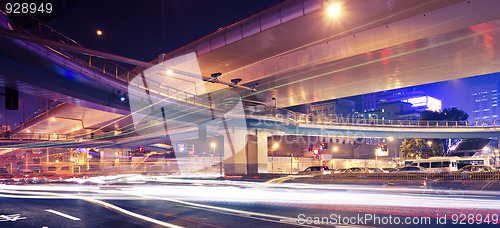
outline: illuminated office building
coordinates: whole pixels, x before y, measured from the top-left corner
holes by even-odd
[[[494,119],[498,119],[498,83],[493,83],[477,86],[472,87],[472,111],[470,114],[470,119],[473,120]]]

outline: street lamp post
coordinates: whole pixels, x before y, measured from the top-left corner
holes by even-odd
[[[429,140],[427,143],[429,147],[429,150],[431,154],[432,157],[434,153],[432,151],[432,146],[431,148],[432,144],[432,141]]]
[[[272,115],[275,117],[277,113],[277,101],[276,97],[272,97],[272,99],[274,103],[274,109],[272,111]]]
[[[222,157],[220,152],[219,154],[219,163],[220,161],[219,168],[220,175],[222,178]],[[215,156],[215,152],[216,144],[214,141],[212,144],[211,142],[211,148],[212,146],[214,156]]]
[[[391,153],[389,145],[394,141],[394,137],[390,136],[388,139],[389,143],[388,142],[386,146],[387,146],[386,150],[387,148],[388,155],[389,157],[393,156]],[[396,160],[394,157],[393,162]]]
[[[274,174],[274,158],[275,152],[279,146],[280,145],[276,142],[275,142],[272,147],[273,148],[272,152],[273,150],[272,157],[272,171]]]

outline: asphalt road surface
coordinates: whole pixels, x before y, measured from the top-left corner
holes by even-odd
[[[500,216],[500,198],[497,192],[465,192],[433,191],[405,188],[380,189],[380,187],[341,185],[274,184],[220,181],[204,181],[200,182],[185,180],[184,181],[158,184],[115,185],[42,184],[38,185],[0,185],[0,227],[189,227],[375,227],[456,227],[462,224],[478,227],[496,227]]]

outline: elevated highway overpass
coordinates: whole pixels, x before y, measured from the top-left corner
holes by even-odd
[[[90,108],[126,116],[130,114],[129,103],[116,99],[116,95],[130,88],[130,82],[152,66],[193,52],[200,66],[200,76],[221,72],[220,81],[228,81],[234,78],[242,78],[242,85],[247,86],[258,83],[256,93],[234,86],[239,98],[248,98],[270,104],[272,96],[278,98],[277,106],[284,107],[307,103],[489,73],[498,72],[499,25],[498,2],[491,0],[463,1],[453,0],[400,1],[383,4],[379,2],[346,1],[341,4],[342,13],[333,19],[326,14],[329,5],[327,1],[290,0],[219,30],[172,52],[160,55],[158,59],[145,63],[77,47],[77,43],[66,37],[64,42],[73,43],[75,48],[55,43],[40,45],[9,33],[6,19],[3,24],[2,36],[0,50],[2,60],[0,77],[2,85],[45,97]],[[347,125],[343,122],[301,120],[297,116],[290,119],[287,113],[287,117],[243,116],[234,118],[247,121],[244,127],[257,128],[255,135],[261,141],[248,154],[253,159],[267,157],[267,149],[262,142],[270,131],[285,134],[344,135],[348,137],[378,137],[397,136],[434,138],[449,137],[471,138],[478,137],[498,137],[497,123],[475,124],[471,122],[457,123],[405,123],[385,122],[372,124],[352,121]],[[227,84],[214,84],[206,81],[211,78],[200,77],[201,87],[206,88],[200,93],[194,93],[159,83],[144,77],[135,88],[143,95],[135,98],[147,106],[150,99],[169,100],[175,118],[201,113],[193,119],[209,120],[215,116],[222,116],[227,109],[217,110],[208,94],[227,89]],[[124,70],[109,60],[131,63],[139,66],[131,71]],[[247,153],[250,149],[246,148],[242,151],[232,150],[230,154]],[[224,104],[226,96],[222,95],[218,104]],[[260,170],[263,163],[252,161]],[[243,161],[246,157],[242,155],[234,160]],[[161,117],[162,113],[157,110],[153,114]],[[117,141],[109,141],[117,146],[121,144]],[[55,134],[68,134],[67,130]],[[68,147],[77,145],[68,142]],[[89,145],[98,141],[90,140]]]
[[[209,131],[210,135],[215,135],[208,141],[202,142],[197,146],[220,140],[225,140],[219,146],[223,153],[224,173],[229,174],[260,173],[268,173],[268,137],[272,135],[294,135],[298,137],[318,137],[351,139],[376,138],[476,138],[500,138],[500,121],[493,120],[489,121],[402,121],[380,120],[336,118],[319,118],[286,110],[263,107],[259,112],[247,110],[246,115],[236,115],[226,121],[242,120],[234,123],[243,123],[243,125],[232,125],[226,128],[216,128]],[[117,149],[122,154],[126,154],[126,151],[143,146],[150,147],[156,144],[165,144],[167,136],[182,139],[174,142],[181,143],[200,141],[199,129],[191,125],[187,125],[165,131],[161,122],[156,125],[147,127],[150,134],[137,134],[136,130],[130,127],[129,131],[118,132],[105,132],[92,135],[71,133],[67,134],[18,133],[6,138],[0,139],[0,155],[16,149],[65,148],[99,148],[103,150],[102,155],[108,160],[117,158],[126,160],[128,155],[116,155]],[[181,159],[179,163],[180,171],[194,170],[190,165]],[[202,169],[216,164],[215,160],[198,167]],[[235,137],[234,131],[239,132],[243,131],[245,138]],[[198,151],[206,149],[197,147]],[[216,122],[211,124],[217,126]]]
[[[113,99],[116,90],[124,91],[132,78],[154,64],[191,53],[195,54],[199,63],[201,75],[208,75],[221,71],[220,81],[227,82],[234,78],[242,78],[242,85],[258,84],[258,91],[251,93],[236,89],[242,96],[270,104],[272,96],[279,99],[278,106],[283,107],[442,81],[491,73],[500,71],[498,65],[499,16],[496,11],[499,3],[493,0],[460,1],[456,0],[436,0],[415,1],[407,0],[385,3],[374,1],[339,1],[341,13],[334,18],[327,14],[330,1],[314,0],[289,0],[214,32],[149,62],[144,62],[76,48],[78,44],[61,34],[56,34],[67,44],[74,44],[75,50],[64,50],[54,46],[36,47],[29,43],[9,42],[3,38],[2,53],[5,73],[1,75],[3,84],[31,93],[37,91],[47,97],[79,105],[83,105],[117,113],[127,112],[127,107]],[[127,71],[108,60],[110,59],[140,66],[131,71]],[[227,88],[227,84],[214,84],[205,82],[206,92],[215,91]],[[26,76],[38,74],[54,79],[42,81]],[[44,50],[45,60],[32,54]],[[85,92],[90,89],[96,90],[92,97]],[[3,26],[3,36],[12,36],[4,31],[8,27]],[[38,28],[54,31],[45,25]],[[110,86],[115,90],[105,89],[103,85]],[[34,58],[34,61],[26,61],[27,57]],[[80,60],[76,64],[71,60]],[[57,81],[61,86],[53,85]],[[67,87],[76,88],[68,91]]]
[[[232,118],[244,120],[235,123],[246,123],[242,125],[231,125],[231,128],[248,129],[250,135],[252,131],[266,131],[281,135],[358,138],[454,138],[500,138],[500,120],[466,121],[430,121],[408,120],[375,120],[360,118],[318,117],[270,107],[264,107],[257,112],[247,111],[244,116],[232,116]],[[136,134],[137,130],[133,128],[118,132],[105,132],[98,134],[77,134],[73,133],[65,134],[29,133],[17,133],[8,137],[0,138],[0,148],[47,147],[63,147],[67,148],[86,147],[103,147],[124,148],[137,147],[141,144],[145,145],[164,142],[164,137],[157,137],[156,131],[163,131],[163,123],[159,123],[150,129],[151,134]],[[186,140],[199,138],[198,128],[191,125],[185,125],[168,131],[169,135],[181,135]]]
[[[292,0],[263,11],[234,24],[230,25],[166,54],[166,59],[192,52],[197,54],[202,73],[222,72],[221,79],[242,78],[245,85],[258,83],[257,91],[250,98],[272,105],[272,97],[278,98],[277,107],[286,107],[320,101],[400,88],[485,74],[499,72],[498,62],[500,17],[496,11],[499,2],[493,0],[463,1],[458,0],[430,1],[338,1],[342,12],[336,17],[329,17],[328,10],[332,1],[310,1]]]

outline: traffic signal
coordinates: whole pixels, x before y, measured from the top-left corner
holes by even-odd
[[[19,94],[18,90],[5,87],[5,108],[8,110],[18,110],[19,104]]]
[[[327,143],[321,143],[320,147],[320,151],[321,150],[327,149]]]
[[[383,144],[379,146],[380,150],[386,152],[387,152],[387,145]]]
[[[131,161],[132,163],[133,153],[132,151],[128,151],[128,160],[129,164]]]
[[[207,125],[203,124],[199,125],[198,126],[198,139],[201,141],[205,141],[207,138]]]

